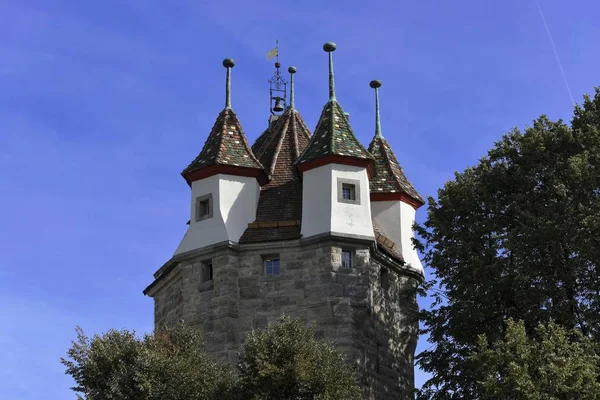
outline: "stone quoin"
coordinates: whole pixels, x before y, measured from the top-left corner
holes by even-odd
[[[329,56],[329,97],[312,135],[295,107],[295,67],[290,67],[290,91],[286,92],[287,81],[281,77],[279,59],[271,86],[272,109],[267,128],[250,147],[233,107],[231,85],[234,60],[226,59],[223,64],[227,71],[225,108],[220,113],[200,153],[182,173],[191,190],[189,227],[173,256],[154,275],[154,280],[143,292],[155,300],[155,326],[181,321],[202,329],[209,354],[235,362],[242,341],[252,329],[265,327],[285,314],[300,317],[316,326],[319,337],[332,343],[357,365],[359,381],[367,399],[409,399],[414,387],[414,355],[418,337],[416,287],[423,279],[423,269],[412,243],[415,212],[425,202],[407,179],[381,129],[379,102],[380,80],[369,83],[375,92],[375,135],[367,148],[354,135],[348,117],[336,99],[333,65],[334,42],[322,46]]]

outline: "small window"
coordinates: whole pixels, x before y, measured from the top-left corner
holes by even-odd
[[[195,220],[197,222],[202,221],[202,220],[210,218],[213,216],[213,207],[212,194],[208,194],[210,195],[205,195],[197,198],[196,200],[195,215],[196,213]]]
[[[280,273],[280,262],[279,258],[271,257],[267,258],[266,257],[264,261],[265,267],[265,273],[268,275],[279,275]]]
[[[209,215],[210,211],[210,207],[209,200],[203,200],[199,202],[199,211],[200,217],[201,217]]]
[[[352,268],[352,251],[350,250],[342,250],[342,256],[341,254],[342,263],[342,267],[345,268]]]
[[[349,184],[343,184],[342,187],[342,198],[345,200],[356,200],[355,191],[355,185]]]
[[[358,205],[360,205],[360,180],[341,178],[337,178],[338,190],[338,202],[343,203]]]
[[[380,273],[380,282],[382,289],[387,291],[388,290],[390,286],[390,282],[389,271],[387,268],[382,267]]]
[[[202,261],[201,274],[201,282],[213,281],[213,267],[212,260],[208,260],[203,262]]]

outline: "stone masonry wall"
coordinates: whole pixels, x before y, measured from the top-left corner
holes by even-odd
[[[317,336],[331,342],[358,366],[359,377],[367,399],[408,399],[414,385],[413,360],[417,337],[416,301],[413,289],[416,283],[414,279],[398,275],[391,268],[383,278],[387,289],[383,289],[381,272],[386,263],[384,258],[374,256],[369,243],[337,239],[308,243],[269,243],[269,247],[251,245],[222,249],[182,261],[165,277],[160,278],[165,281],[153,296],[155,300],[155,325],[172,324],[182,319],[188,324],[199,327],[203,331],[208,352],[235,362],[240,344],[252,329],[266,327],[268,323],[278,321],[283,313],[299,317],[316,324]],[[280,260],[280,275],[266,275],[264,269],[264,257],[278,255]],[[341,248],[353,250],[353,268],[343,268],[341,264]],[[203,263],[212,259],[213,281],[202,282]]]

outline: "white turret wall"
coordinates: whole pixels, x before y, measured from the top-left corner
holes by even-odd
[[[190,211],[190,224],[184,237],[176,250],[175,255],[198,249],[228,240],[237,242],[249,224],[255,220],[260,188],[255,178],[221,174],[217,174],[204,179],[192,182],[192,191]],[[196,214],[197,210],[196,199],[211,197],[211,217],[197,221]]]
[[[409,267],[423,274],[423,267],[417,252],[412,243],[412,239],[414,235],[412,227],[415,221],[416,210],[410,205],[401,201],[379,201],[370,203],[373,217],[373,221],[382,234],[394,242],[399,248],[404,260]]]
[[[305,237],[326,233],[349,235],[374,238],[373,225],[372,225],[368,176],[365,168],[338,164],[329,164],[324,166],[305,171],[303,175],[303,205],[301,234]],[[341,182],[354,184],[356,188],[356,202],[348,203],[340,201],[340,193],[339,189]]]

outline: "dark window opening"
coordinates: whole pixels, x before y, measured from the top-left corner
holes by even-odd
[[[348,250],[342,250],[342,256],[341,254],[342,263],[342,267],[345,268],[352,268],[352,251]]]
[[[390,286],[390,282],[389,271],[387,268],[382,267],[380,273],[380,280],[381,286],[383,290],[388,290]]]
[[[198,222],[207,219],[212,218],[213,212],[212,194],[209,194],[196,198],[195,213],[195,221]]]
[[[351,184],[347,184],[346,183],[342,184],[342,198],[345,200],[356,200],[355,185]]]
[[[207,199],[199,202],[199,216],[202,217],[206,216],[210,214],[210,203],[208,199]]]
[[[213,281],[213,267],[212,260],[209,260],[207,261],[202,262],[201,273],[201,282]]]

